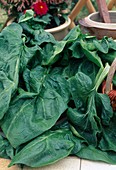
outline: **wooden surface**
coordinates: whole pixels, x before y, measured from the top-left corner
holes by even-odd
[[[72,21],[69,28],[71,29],[75,27],[75,26],[74,22],[73,22],[76,17],[84,6],[85,6],[85,4],[88,9],[89,13],[91,13],[95,12],[95,9],[93,5],[92,4],[91,0],[79,0],[76,4],[72,11],[70,13],[69,17],[71,20]]]
[[[78,159],[77,157],[69,157],[67,158],[66,158],[56,163],[55,164],[40,168],[33,168],[25,167],[22,169],[20,167],[16,166],[14,166],[10,168],[7,167],[10,161],[9,160],[1,159],[0,160],[0,170],[112,170],[116,170],[116,165],[112,165],[101,162],[97,162],[85,160]]]
[[[116,7],[116,0],[110,0],[108,4],[108,10],[110,10],[114,7]]]
[[[107,6],[106,1],[107,0],[96,0],[98,7],[98,9],[100,13],[101,17],[105,23],[110,23],[110,21],[111,23],[110,18]]]

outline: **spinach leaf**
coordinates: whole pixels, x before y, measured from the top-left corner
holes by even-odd
[[[99,149],[94,147],[95,146],[89,145],[90,146],[85,145],[78,153],[76,153],[77,156],[84,159],[88,159],[88,156],[90,160],[98,161],[102,161],[107,163],[114,164],[116,163],[115,161],[116,159],[116,153],[112,151],[106,152],[103,151]]]
[[[19,73],[20,59],[20,51],[22,44],[22,38],[21,40],[22,31],[21,27],[17,24],[13,24],[6,28],[0,34],[0,40],[1,38],[0,45],[0,51],[1,49],[0,56],[0,91],[1,95],[0,96],[1,100],[0,107],[0,118],[1,120],[9,107],[9,104],[11,100],[12,96],[17,88],[18,84]],[[18,30],[18,31],[15,30],[19,29]],[[4,54],[6,55],[3,55]]]
[[[107,74],[109,69],[109,68],[108,64],[103,70],[102,68],[102,74],[99,74],[101,73],[101,69],[100,69],[100,73],[98,72],[98,74],[96,77],[96,83],[92,82],[89,76],[88,76],[81,72],[79,72],[73,77],[69,79],[70,88],[71,92],[76,108],[69,108],[67,112],[67,114],[68,118],[72,125],[74,125],[74,126],[77,131],[88,143],[92,145],[97,146],[97,137],[102,131],[102,126],[101,122],[96,105],[96,95],[98,95],[97,91],[99,86],[101,83],[101,82]],[[108,123],[110,120],[112,116],[112,110],[110,105],[110,101],[108,97],[102,99],[102,103],[101,100],[101,98],[99,98],[102,109],[102,114],[103,120],[104,118],[103,122]],[[105,106],[104,107],[104,103],[107,101],[108,104]],[[106,114],[106,117],[104,116],[103,115],[104,114]],[[110,115],[107,116],[107,113],[108,114]]]
[[[116,113],[114,113],[114,115],[112,119],[110,121],[109,126],[104,126],[103,133],[99,144],[99,148],[103,151],[112,151],[116,152],[116,144],[115,146],[116,140],[116,136],[115,138],[116,134],[116,127],[115,129],[116,121]]]
[[[12,145],[15,148],[21,144],[22,144],[32,139],[41,134],[52,127],[56,122],[61,115],[66,109],[67,107],[62,98],[58,93],[53,90],[46,89],[48,90],[42,90],[41,93],[34,93],[24,92],[24,94],[19,95],[11,104],[4,118],[3,122],[1,126],[4,133]]]
[[[51,65],[55,63],[57,60],[58,62],[58,58],[59,60],[62,56],[61,57],[61,52],[62,52],[66,44],[66,42],[64,41],[60,41],[62,42],[58,42],[53,46],[52,51],[50,47],[52,46],[48,46],[47,50],[46,48],[45,51],[44,57],[42,61],[42,65]]]
[[[21,54],[21,59],[20,68],[20,72],[23,72],[29,63],[34,57],[36,54],[38,50],[38,47],[36,46],[31,47],[27,47],[25,44],[23,47],[22,45]]]
[[[70,99],[70,95],[68,81],[63,77],[62,72],[60,75],[60,68],[55,68],[51,70],[49,74],[48,73],[45,79],[45,83],[43,83],[45,88],[52,89],[54,89],[62,98],[66,103],[68,103]]]
[[[78,58],[83,58],[84,56],[84,54],[80,44],[80,41],[76,41],[76,43],[75,41],[69,49],[73,52],[72,53],[73,57]],[[77,49],[78,49],[78,50],[77,51]]]
[[[94,63],[99,67],[103,67],[103,65],[100,57],[98,56],[97,51],[89,51],[88,48],[88,44],[82,40],[81,41],[81,46],[85,55],[88,59]]]
[[[101,41],[95,40],[93,41],[95,46],[97,50],[103,53],[107,54],[109,50],[109,45],[106,38],[104,37]]]
[[[81,34],[80,29],[78,26],[74,28],[68,33],[70,34],[66,34],[68,35],[64,38],[64,41],[70,42],[74,42],[73,41],[78,39]]]
[[[46,70],[48,69],[40,66],[35,67],[34,69],[28,70],[30,69],[25,69],[24,74],[23,72],[23,76],[25,83],[26,87],[29,93],[30,92],[40,93],[41,90],[46,76],[49,72],[50,71]]]
[[[113,115],[113,111],[111,107],[110,100],[108,96],[109,95],[97,93],[96,96],[96,105],[98,114],[101,119],[103,125],[107,125],[108,126]]]
[[[50,33],[45,31],[41,29],[34,31],[33,36],[35,37],[31,40],[31,44],[34,45],[40,45],[44,43],[49,43],[56,44],[56,41],[52,34],[50,34]]]
[[[68,156],[71,152],[74,146],[74,144],[70,139],[71,132],[68,130],[62,129],[64,130],[49,131],[39,137],[36,138],[25,146],[20,152],[18,152],[12,160],[10,164],[10,166],[11,166],[18,163],[18,164],[22,164],[27,165],[31,167],[39,167],[47,165],[54,163],[59,160],[63,158]]]
[[[7,139],[0,134],[0,157],[8,159],[12,158],[10,159],[12,159],[14,155],[14,151],[13,147],[12,147]]]

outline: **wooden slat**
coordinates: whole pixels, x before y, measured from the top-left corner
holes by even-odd
[[[75,28],[75,26],[74,22],[73,22],[76,17],[84,6],[86,6],[90,14],[91,13],[92,13],[96,11],[94,7],[91,2],[91,0],[79,0],[76,4],[75,6],[71,12],[69,16],[71,20],[71,23],[69,28],[72,29],[74,26]]]
[[[98,5],[98,9],[102,18],[104,19],[102,20],[106,23],[110,23],[110,21],[111,23],[109,14],[106,2],[106,0],[96,0],[96,1]]]
[[[100,162],[96,162],[92,161],[82,160],[81,163],[81,170],[116,170],[116,165],[111,165],[106,163]]]
[[[83,7],[86,3],[87,0],[79,0],[71,12],[69,16],[72,21],[74,20]]]
[[[93,5],[90,0],[87,0],[86,4],[87,10],[88,8],[89,13],[93,13],[96,12],[96,11]]]
[[[108,10],[110,10],[115,6],[116,8],[116,0],[110,0],[108,4]]]
[[[46,166],[47,167],[35,168],[34,169],[27,167],[23,168],[23,170],[80,170],[80,159],[79,159],[76,157],[68,157],[64,159],[63,159],[52,165]]]

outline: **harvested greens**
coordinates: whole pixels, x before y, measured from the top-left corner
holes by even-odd
[[[51,164],[70,155],[74,155],[86,159],[103,161],[112,164],[116,164],[116,113],[112,109],[108,95],[101,93],[101,84],[108,74],[110,66],[116,56],[116,42],[109,38],[105,37],[101,40],[97,40],[96,37],[81,34],[79,27],[75,27],[62,41],[56,41],[52,35],[43,30],[33,31],[18,24],[14,23],[4,29],[0,34],[0,125],[1,129],[0,134],[0,157],[11,159],[10,167],[15,164],[27,165],[31,167],[39,167]],[[116,76],[114,76],[113,84],[116,85]]]

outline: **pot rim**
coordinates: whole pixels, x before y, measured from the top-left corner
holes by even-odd
[[[45,29],[46,32],[50,32],[51,33],[63,30],[63,29],[68,27],[70,25],[71,21],[71,20],[68,16],[68,20],[63,24],[57,27],[56,27],[49,29]]]
[[[98,14],[100,12],[95,12],[91,14],[86,17],[85,16],[85,21],[88,25],[89,26],[96,28],[98,28],[112,30],[116,31],[116,23],[106,23],[98,22],[91,20],[91,17],[94,15]],[[116,11],[109,11],[109,13],[116,13]]]

